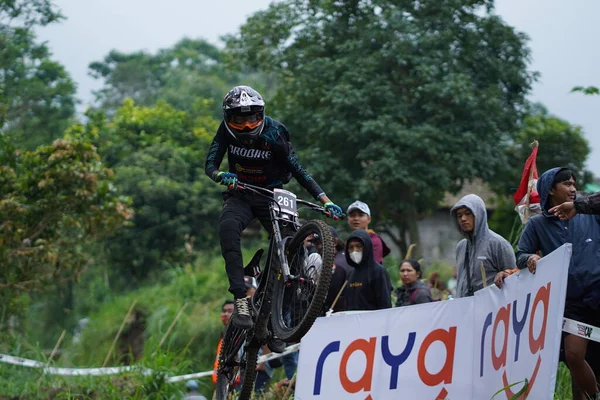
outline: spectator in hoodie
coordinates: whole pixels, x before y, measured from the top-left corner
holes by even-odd
[[[506,269],[512,269],[516,266],[515,254],[512,247],[508,241],[490,229],[487,222],[487,213],[484,201],[478,195],[470,194],[461,198],[451,210],[451,214],[456,224],[458,231],[465,237],[458,244],[456,250],[456,258],[458,275],[455,298],[471,296],[478,290],[493,283],[497,273]],[[482,271],[482,264],[485,275],[485,283]]]
[[[422,276],[420,263],[416,260],[412,259],[407,259],[402,261],[400,268],[400,275],[403,285],[403,286],[397,288],[395,292],[397,299],[395,306],[399,307],[411,305],[432,302],[432,297],[429,287],[424,283],[419,280]]]
[[[347,240],[345,251],[347,264],[354,269],[351,272],[344,292],[344,296],[346,300],[346,310],[375,310],[391,308],[391,293],[392,287],[390,278],[386,269],[380,264],[376,262],[373,253],[373,246],[370,234],[365,230],[360,229],[353,232]]]
[[[517,265],[519,269],[528,268],[530,272],[535,273],[538,260],[543,256],[547,255],[565,243],[572,243],[572,254],[569,267],[566,299],[564,317],[595,326],[600,326],[600,216],[586,215],[581,211],[589,212],[598,209],[594,199],[576,201],[576,182],[574,174],[567,168],[554,168],[545,172],[537,182],[537,190],[540,196],[543,213],[532,217],[525,226],[518,244],[517,255]],[[565,359],[572,376],[574,392],[583,392],[583,398],[593,398],[598,395],[594,373],[585,359],[589,341],[576,335],[565,334],[563,342]],[[565,203],[579,204],[577,212],[571,219],[562,221],[554,214],[570,216],[572,212],[566,207],[557,207]]]
[[[348,222],[351,229],[356,230],[360,229],[365,230],[369,233],[373,246],[373,253],[376,263],[383,264],[383,258],[390,253],[390,249],[379,235],[367,227],[371,221],[371,212],[369,206],[365,203],[358,200],[349,206],[347,210]]]

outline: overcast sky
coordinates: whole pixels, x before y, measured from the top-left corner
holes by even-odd
[[[87,75],[87,67],[90,62],[100,60],[112,49],[129,52],[145,49],[151,51],[171,46],[183,37],[202,38],[219,45],[219,37],[228,33],[234,33],[247,17],[256,11],[267,8],[271,0],[233,0],[217,2],[210,0],[53,0],[68,19],[61,24],[49,26],[38,31],[40,38],[48,41],[56,59],[63,63],[78,85],[78,96],[85,103],[92,100],[91,91],[100,87],[100,83]],[[587,165],[596,176],[600,176],[600,96],[587,96],[568,93],[573,86],[600,86],[600,54],[598,42],[600,38],[600,0],[497,0],[496,12],[510,24],[529,35],[533,57],[531,69],[541,72],[541,79],[534,87],[530,99],[544,103],[552,113],[582,127],[593,149]]]

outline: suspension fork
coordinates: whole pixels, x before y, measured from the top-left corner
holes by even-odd
[[[273,227],[273,234],[274,244],[276,248],[276,252],[280,262],[279,264],[281,273],[282,273],[284,282],[286,282],[294,276],[290,276],[290,270],[286,255],[285,254],[285,243],[287,243],[283,241],[281,230],[278,221],[277,213],[274,205],[270,204],[269,210],[271,215],[271,219]],[[291,220],[290,223],[294,223]],[[273,261],[271,259],[271,264]]]

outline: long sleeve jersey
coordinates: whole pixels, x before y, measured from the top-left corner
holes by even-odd
[[[250,145],[243,144],[230,134],[222,122],[210,146],[205,165],[205,172],[212,180],[217,180],[217,175],[225,153],[227,153],[230,172],[236,174],[240,182],[251,184],[271,189],[279,187],[289,182],[292,176],[316,199],[325,194],[323,190],[300,164],[290,142],[290,134],[284,125],[267,116],[265,120],[265,126],[259,138]]]

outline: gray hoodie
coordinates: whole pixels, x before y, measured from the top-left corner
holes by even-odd
[[[486,276],[487,285],[491,285],[497,273],[506,269],[512,269],[516,267],[516,260],[514,250],[508,241],[488,228],[487,215],[484,201],[478,196],[470,193],[459,200],[451,210],[451,214],[458,230],[465,238],[458,243],[456,250],[456,258],[458,275],[457,280],[456,297],[466,297],[483,288],[483,281],[481,271],[481,264],[483,263]],[[456,218],[456,211],[463,206],[470,209],[474,216],[474,229],[472,233],[466,233],[460,227]],[[469,288],[468,274],[470,274],[471,288]],[[468,250],[468,262],[466,259]]]

